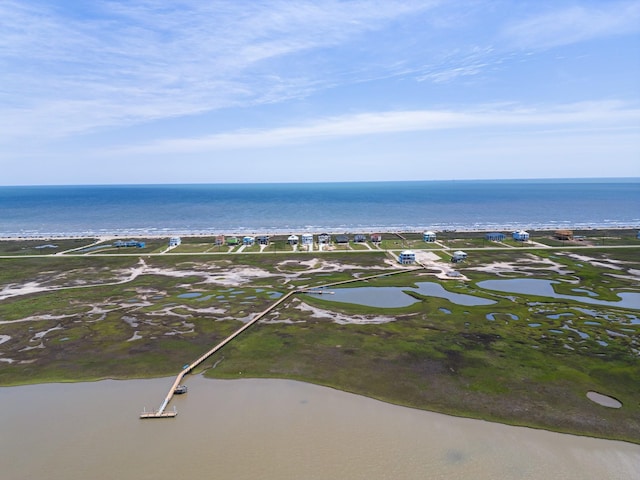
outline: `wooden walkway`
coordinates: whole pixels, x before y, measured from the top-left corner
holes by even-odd
[[[331,283],[316,287],[310,288],[300,288],[293,290],[286,294],[266,309],[255,316],[254,318],[193,362],[184,366],[183,370],[178,374],[158,410],[149,412],[144,410],[140,415],[140,419],[165,418],[172,418],[177,416],[177,410],[167,411],[165,410],[172,399],[178,386],[182,384],[184,377],[195,369],[199,365],[265,316],[293,295],[297,293],[318,294],[323,293],[328,295],[332,293],[321,289],[332,286],[358,282],[380,277],[390,276],[415,270],[421,267],[409,269],[401,269],[393,271]]]
[[[140,418],[146,419],[153,418],[162,418],[175,417],[178,413],[174,411],[165,412],[167,406],[173,397],[176,389],[182,382],[183,378],[194,369],[208,358],[256,323],[275,308],[298,291],[296,290],[288,293],[282,297],[268,308],[258,314],[250,321],[224,340],[205,353],[193,362],[185,366],[181,372],[177,376],[158,410],[154,412],[145,412],[141,413]]]

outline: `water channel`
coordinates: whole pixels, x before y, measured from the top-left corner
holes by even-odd
[[[412,291],[421,295],[441,298],[445,298],[456,304],[466,306],[488,305],[495,304],[495,301],[480,297],[466,294],[461,294],[447,291],[441,284],[433,282],[418,282],[418,288],[408,287],[371,287],[337,288],[331,290],[335,293],[328,298],[331,301],[351,303],[381,308],[398,308],[411,305],[420,301],[404,292]]]
[[[392,479],[396,480],[433,478],[460,479],[633,479],[640,470],[640,446],[636,445],[463,419],[391,405],[363,397],[299,382],[279,380],[249,380],[215,381],[196,376],[188,378],[189,394],[174,399],[180,414],[175,419],[138,420],[141,407],[155,408],[173,379],[133,380],[70,384],[51,384],[0,388],[0,453],[1,477],[14,480],[45,478],[51,480],[109,479],[130,480],[192,478],[259,479]]]
[[[616,295],[620,296],[620,301],[607,301],[594,298],[595,293],[591,292],[589,296],[577,296],[561,294],[556,293],[552,286],[558,282],[549,280],[528,278],[519,278],[515,279],[509,279],[487,280],[478,282],[477,286],[484,289],[510,293],[542,296],[560,299],[568,299],[583,303],[606,306],[636,309],[640,309],[640,293],[634,292],[620,292]],[[590,292],[587,290],[577,288],[572,291],[581,292]]]

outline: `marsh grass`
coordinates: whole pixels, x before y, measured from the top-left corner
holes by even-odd
[[[615,301],[617,292],[640,290],[629,270],[640,270],[640,251],[635,247],[580,252],[600,263],[615,260],[623,271],[568,256],[571,251],[476,250],[459,268],[470,281],[439,281],[448,291],[487,297],[497,302],[487,306],[461,306],[447,300],[411,293],[417,302],[405,308],[387,309],[332,302],[330,296],[299,295],[273,312],[266,321],[293,323],[259,323],[201,366],[206,375],[221,378],[259,377],[290,378],[326,385],[404,405],[453,414],[640,443],[640,325],[631,321],[639,311],[614,307],[587,306],[577,301],[480,290],[476,283],[497,275],[474,269],[495,262],[518,262],[527,256],[505,279],[528,275],[558,281],[556,291],[580,297],[570,289],[578,287],[594,291],[599,298]],[[0,362],[0,385],[172,375],[241,326],[241,321],[273,303],[272,293],[284,294],[296,286],[326,284],[390,271],[385,252],[349,252],[277,253],[191,256],[181,254],[143,257],[148,266],[188,275],[146,274],[126,283],[95,285],[114,281],[138,264],[140,257],[92,256],[0,259],[0,287],[36,281],[61,289],[7,298],[0,303],[0,332],[12,338],[0,346],[1,357],[14,362]],[[352,284],[356,286],[414,287],[420,281],[438,281],[422,269]],[[242,285],[231,286],[205,282],[208,276],[245,268],[258,269],[270,274],[245,280]],[[301,304],[349,318],[388,317],[391,321],[379,324],[339,324],[299,308]],[[584,397],[589,389],[604,393],[623,401],[622,409],[606,409]],[[306,273],[324,262],[351,265],[346,270]],[[549,259],[569,272],[561,274],[547,268]],[[182,293],[201,292],[198,298],[180,298]]]

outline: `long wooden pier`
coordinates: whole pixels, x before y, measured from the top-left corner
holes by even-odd
[[[268,308],[258,314],[250,321],[244,325],[224,340],[205,353],[193,362],[185,366],[181,372],[177,376],[175,380],[157,411],[153,412],[149,412],[143,411],[139,417],[143,419],[160,418],[171,418],[177,416],[177,411],[165,411],[167,406],[173,397],[177,387],[181,384],[184,377],[208,358],[256,323],[262,318],[298,291],[294,290],[286,294]]]
[[[177,416],[177,410],[166,411],[166,408],[172,399],[179,385],[181,385],[183,378],[199,365],[265,316],[290,297],[296,293],[319,294],[330,294],[335,292],[325,291],[321,290],[327,287],[363,281],[371,279],[404,273],[408,271],[424,268],[422,264],[418,268],[390,271],[378,274],[331,283],[316,287],[310,288],[300,288],[290,291],[262,312],[258,313],[254,318],[193,362],[184,366],[183,370],[179,373],[157,411],[143,411],[140,415],[140,419],[161,418],[172,418]]]

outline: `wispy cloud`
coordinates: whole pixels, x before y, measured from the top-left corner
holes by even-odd
[[[104,127],[197,113],[227,107],[279,101],[304,95],[335,80],[330,77],[334,65],[323,75],[321,54],[317,60],[309,53],[337,47],[368,32],[382,28],[395,19],[429,8],[429,2],[354,1],[294,2],[279,0],[267,2],[217,2],[179,1],[166,4],[147,1],[89,3],[67,7],[46,2],[17,2],[8,0],[0,5],[0,66],[4,72],[0,95],[3,117],[12,119],[3,126],[5,135],[31,134],[39,119],[50,127],[40,130],[43,135],[64,135]],[[49,114],[65,104],[70,104],[54,117]]]
[[[561,105],[553,107],[491,106],[465,111],[427,110],[383,112],[372,112],[321,119],[302,126],[289,126],[259,130],[242,130],[193,138],[182,138],[166,139],[145,144],[123,147],[107,154],[182,154],[199,153],[224,149],[244,149],[286,146],[349,137],[409,132],[497,127],[508,129],[530,127],[554,129],[601,128],[617,127],[624,129],[640,121],[640,109],[623,105],[617,102],[598,102]]]
[[[623,34],[640,31],[640,1],[627,1],[619,2],[607,1],[605,2],[596,2],[591,5],[585,6],[575,5],[570,7],[556,8],[541,14],[537,14],[523,20],[512,22],[503,29],[502,35],[509,42],[520,48],[549,48],[589,40],[600,37]]]

